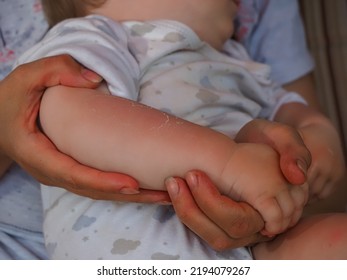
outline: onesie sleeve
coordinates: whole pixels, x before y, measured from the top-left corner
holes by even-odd
[[[120,24],[100,16],[87,16],[89,17],[68,20],[64,21],[52,28],[41,42],[30,49],[19,58],[17,65],[32,61],[41,58],[63,54],[67,54],[86,67],[102,76],[107,83],[111,94],[134,100],[138,98],[138,89],[137,82],[139,74],[138,65],[136,61],[128,49],[128,36],[126,31]]]
[[[306,41],[304,28],[300,13],[298,2],[297,0],[243,0],[241,4],[239,15],[237,19],[237,24],[236,37],[246,48],[253,60],[271,65],[272,71],[271,75],[273,80],[282,85],[292,81],[312,71],[314,66],[313,60],[307,46]]]

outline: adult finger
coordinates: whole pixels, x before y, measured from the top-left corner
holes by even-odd
[[[31,78],[23,80],[29,84],[26,86],[32,86],[31,91],[36,90],[42,90],[45,88],[57,85],[62,85],[76,87],[85,87],[92,88],[97,86],[103,80],[100,76],[77,63],[73,58],[68,55],[61,55],[57,56],[54,56],[43,58],[32,63],[23,64],[14,70],[16,71],[20,71],[25,74],[29,72],[31,73]]]

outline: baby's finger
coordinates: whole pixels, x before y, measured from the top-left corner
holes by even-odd
[[[308,189],[309,187],[307,183],[306,184],[299,186],[294,186],[290,189],[295,205],[295,211],[292,217],[292,219],[289,226],[291,227],[295,225],[300,219],[302,217],[303,211],[303,210],[309,199],[309,191]]]
[[[261,208],[261,215],[265,222],[265,226],[264,230],[261,231],[261,233],[267,236],[271,237],[282,232],[282,228],[283,216],[281,208],[278,202],[275,198],[269,198],[262,201],[261,201],[255,205],[255,208],[260,210]]]

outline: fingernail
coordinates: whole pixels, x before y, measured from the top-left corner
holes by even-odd
[[[165,184],[168,191],[171,196],[177,196],[179,193],[179,187],[177,182],[175,178],[171,177],[170,177],[165,180]]]
[[[87,69],[83,68],[81,72],[82,76],[89,81],[95,83],[100,83],[103,79],[102,77],[94,72]]]
[[[305,175],[306,177],[307,171],[307,166],[303,161],[299,160],[297,160],[297,165],[299,168]]]
[[[198,180],[197,175],[193,172],[189,172],[187,175],[186,180],[188,181],[188,185],[191,187],[196,187],[198,184]]]
[[[140,192],[141,191],[134,189],[125,187],[121,189],[120,188],[119,193],[122,194],[130,195],[135,194],[139,194]]]

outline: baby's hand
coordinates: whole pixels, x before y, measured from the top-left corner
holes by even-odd
[[[246,124],[235,137],[235,141],[239,143],[260,143],[268,145],[274,149],[279,154],[280,160],[280,167],[283,174],[290,184],[299,185],[306,183],[307,178],[306,176],[311,163],[311,155],[308,148],[306,147],[302,138],[298,131],[290,126],[271,121],[259,119],[255,119]]]
[[[272,148],[267,145],[261,144],[237,144],[231,157],[221,176],[224,187],[223,193],[238,201],[245,201],[254,207],[261,215],[265,222],[265,229],[261,232],[265,235],[273,235],[278,234],[295,225],[301,216],[304,207],[308,199],[308,188],[307,184],[301,185],[292,185],[284,178],[279,165],[279,159],[278,155]]]
[[[312,164],[308,171],[308,179],[310,196],[310,200],[326,198],[334,189],[334,188],[343,175],[346,167],[344,161],[342,148],[338,134],[336,130],[328,120],[322,118],[301,127],[299,130],[306,145],[310,151],[312,156]]]

